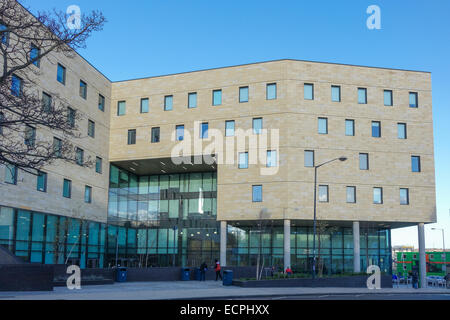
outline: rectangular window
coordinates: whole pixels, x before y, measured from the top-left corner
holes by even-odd
[[[377,138],[381,137],[381,123],[378,121],[372,121],[372,137],[377,137]]]
[[[76,148],[76,163],[81,166],[83,165],[84,161],[84,150],[80,148]]]
[[[346,189],[346,195],[347,203],[356,203],[356,187],[354,186],[347,186]]]
[[[393,106],[393,95],[392,90],[384,90],[384,105],[387,106]]]
[[[91,136],[89,137],[95,138],[95,122],[90,120],[88,120],[88,136]]]
[[[84,201],[86,203],[92,203],[92,187],[89,186],[85,186],[85,190]]]
[[[220,90],[213,90],[212,97],[212,105],[214,106],[218,106],[222,104],[222,90],[218,89]]]
[[[173,108],[173,96],[171,95],[167,96],[165,96],[164,99],[164,110],[167,111],[171,111]]]
[[[398,139],[407,139],[407,127],[406,123],[398,123]]]
[[[195,92],[193,93],[189,93],[188,96],[188,108],[196,108],[197,106],[197,93]]]
[[[87,99],[87,83],[82,80],[80,80],[80,84],[79,93],[80,95],[83,99]]]
[[[313,84],[309,84],[305,83],[304,86],[304,99],[307,100],[314,100],[314,86]]]
[[[62,155],[62,143],[61,139],[54,137],[53,144],[53,148],[55,157],[61,157]]]
[[[355,134],[355,129],[354,120],[350,119],[346,119],[345,122],[345,135],[348,136],[354,136]]]
[[[239,101],[240,103],[244,103],[249,101],[249,87],[247,86],[245,87],[240,87],[239,90]]]
[[[132,145],[136,144],[136,129],[132,129],[128,130],[128,145]]]
[[[126,111],[126,101],[119,101],[118,103],[117,114],[118,116],[122,116],[125,115]]]
[[[21,78],[15,75],[12,75],[11,90],[11,94],[17,97],[20,97],[22,94],[23,83]]]
[[[208,137],[208,128],[209,126],[207,122],[205,122],[200,124],[200,139],[207,139]]]
[[[411,162],[412,172],[421,172],[421,169],[420,156],[411,156]]]
[[[409,95],[409,106],[412,108],[417,108],[418,106],[418,93],[416,92],[410,92]]]
[[[99,93],[98,102],[98,109],[104,112],[105,108],[105,97],[100,94]]]
[[[230,120],[225,122],[225,132],[227,137],[234,136],[235,132],[235,122],[234,120]]]
[[[66,81],[66,68],[60,64],[58,62],[57,69],[57,81],[64,85],[65,85]]]
[[[102,172],[102,158],[98,157],[96,157],[96,163],[95,167],[96,173],[97,173],[101,174]]]
[[[35,146],[36,133],[36,129],[33,127],[26,125],[25,129],[24,140],[25,145],[31,148]]]
[[[8,164],[6,164],[5,167],[5,183],[17,185],[17,172],[18,171],[16,166]]]
[[[359,164],[360,170],[369,170],[369,155],[366,153],[360,153],[359,156]]]
[[[149,99],[147,98],[143,98],[141,99],[140,108],[140,112],[143,113],[148,113],[149,111]]]
[[[248,169],[248,152],[241,152],[243,153],[239,153],[239,159],[238,168],[241,169]]]
[[[383,195],[382,188],[380,187],[376,187],[374,188],[373,189],[373,203],[376,204],[382,204],[383,202]]]
[[[331,86],[331,93],[332,101],[335,102],[340,102],[341,100],[341,87],[339,86]]]
[[[177,125],[176,128],[176,140],[178,141],[182,141],[184,138],[184,125]]]
[[[72,181],[67,179],[64,179],[63,184],[63,197],[67,198],[71,198]]]
[[[0,23],[0,31],[3,31],[2,33],[1,34],[1,43],[7,46],[8,46],[9,40],[9,32],[5,32],[4,30],[5,30],[9,29],[6,26],[6,25]]]
[[[76,111],[73,109],[69,107],[68,106],[67,120],[70,126],[70,127],[74,128],[75,127]]]
[[[40,59],[38,59],[38,58],[40,54],[40,49],[33,44],[31,44],[30,55],[30,61],[33,61],[32,64],[39,68],[40,66]]]
[[[268,150],[267,153],[267,167],[276,167],[277,165],[277,151],[273,150]]]
[[[407,188],[400,188],[400,205],[409,205],[409,189]]]
[[[151,134],[151,143],[159,143],[160,141],[160,128],[158,127],[154,127],[153,129],[152,127]]]
[[[256,134],[260,134],[262,133],[263,123],[263,119],[261,118],[254,118],[253,121],[253,133]]]
[[[266,99],[268,100],[272,100],[277,99],[277,85],[276,83],[266,84]]]
[[[328,119],[326,118],[318,118],[318,133],[321,134],[328,134]]]
[[[1,111],[0,114],[0,135],[4,134],[3,133],[3,127],[2,122],[6,120],[3,119],[5,119],[4,115]]]
[[[314,151],[310,151],[306,150],[304,153],[304,166],[307,167],[314,167]]]
[[[358,104],[367,104],[367,89],[365,88],[358,88]]]
[[[43,91],[42,98],[42,107],[44,112],[48,112],[47,113],[52,111],[52,97],[48,94],[44,92]]]
[[[329,200],[328,189],[328,185],[319,185],[318,189],[319,189],[318,195],[319,201],[320,202],[328,202]]]
[[[252,186],[252,201],[255,202],[262,202],[262,185],[256,185]]]
[[[47,192],[47,173],[39,171],[37,177],[37,191],[43,192]]]

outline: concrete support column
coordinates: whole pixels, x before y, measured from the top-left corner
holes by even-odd
[[[226,258],[227,238],[227,222],[225,221],[221,221],[220,224],[220,263],[222,267],[226,266]]]
[[[356,274],[357,273],[361,272],[360,261],[360,226],[359,222],[353,222],[353,270]]]
[[[420,287],[422,288],[426,288],[427,286],[426,273],[426,261],[425,244],[425,240],[424,223],[419,223],[418,226],[418,233],[419,255],[419,271]]]
[[[285,271],[287,267],[291,267],[291,251],[290,240],[291,230],[290,225],[291,227],[291,222],[289,219],[285,219],[284,222],[284,271]]]

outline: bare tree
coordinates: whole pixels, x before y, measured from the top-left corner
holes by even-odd
[[[94,32],[101,30],[106,21],[101,12],[94,11],[87,15],[81,14],[79,28],[75,29],[71,28],[67,22],[71,16],[63,12],[53,10],[53,12],[40,12],[34,16],[16,0],[1,0],[0,5],[0,164],[7,164],[21,169],[28,172],[33,173],[58,159],[74,163],[76,162],[76,153],[70,139],[81,137],[74,122],[82,118],[79,113],[72,113],[68,108],[69,104],[56,93],[51,93],[51,98],[40,96],[37,87],[40,71],[38,67],[42,58],[50,59],[55,54],[61,54],[68,58],[74,58],[76,54],[75,50],[85,47],[87,38]],[[58,134],[59,142],[40,140],[36,141],[36,129],[48,130]],[[84,161],[83,166],[92,166],[92,161]]]
[[[259,237],[258,246],[258,251],[256,267],[256,279],[259,280],[261,279],[265,261],[264,256],[263,254],[262,256],[262,250],[263,234],[267,232],[268,227],[270,220],[269,221],[270,216],[269,211],[265,208],[264,208],[259,212],[259,216],[257,222],[257,227],[256,231],[257,231]]]
[[[322,277],[323,275],[324,264],[325,262],[323,258],[321,253],[322,243],[323,237],[326,235],[331,235],[338,230],[338,227],[334,226],[330,226],[330,224],[325,221],[321,220],[318,220],[316,225],[316,229],[318,242],[318,253],[317,257],[318,271],[318,277]]]

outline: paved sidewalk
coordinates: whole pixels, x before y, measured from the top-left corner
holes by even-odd
[[[364,288],[243,288],[234,286],[224,287],[221,282],[209,281],[202,282],[196,281],[189,281],[187,282],[178,281],[174,282],[139,282],[117,283],[111,285],[93,286],[85,286],[80,290],[70,290],[65,287],[55,287],[54,292],[0,292],[0,300],[152,300],[181,299],[199,299],[236,298],[272,296],[328,294],[406,294],[416,293],[425,294],[443,294],[450,295],[450,289],[437,288],[415,289],[405,287],[395,288],[389,288],[377,290],[371,290]]]

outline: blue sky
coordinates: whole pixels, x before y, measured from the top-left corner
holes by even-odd
[[[430,230],[431,227],[444,227],[446,231],[447,247],[450,247],[450,173],[449,167],[450,115],[450,27],[448,20],[450,1],[446,0],[414,1],[410,0],[383,1],[379,0],[309,1],[199,0],[186,1],[158,0],[134,0],[122,1],[100,0],[21,0],[33,12],[55,8],[64,11],[70,5],[78,5],[84,13],[94,9],[101,10],[109,21],[103,31],[92,36],[88,42],[88,48],[79,52],[83,56],[113,81],[284,58],[288,58],[429,71],[432,73],[438,225],[426,225],[426,247],[442,247],[442,236],[440,232]],[[406,228],[392,231],[393,245],[402,244],[417,246],[417,228]],[[381,30],[369,30],[366,26],[366,8],[373,3],[381,8]]]

